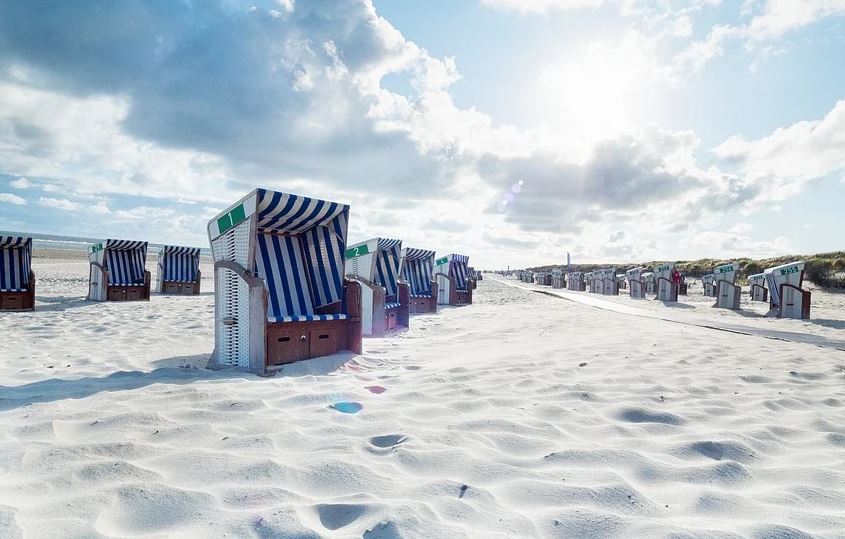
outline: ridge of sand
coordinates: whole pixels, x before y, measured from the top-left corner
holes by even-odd
[[[0,313],[0,537],[657,537],[843,537],[845,528],[845,356],[835,350],[623,315],[516,289],[487,278],[479,284],[475,305],[414,317],[411,330],[387,339],[368,339],[362,356],[341,355],[295,364],[273,378],[201,369],[212,347],[212,295],[184,298],[153,297],[150,303],[97,304],[84,301],[86,265],[83,261],[37,261],[40,309],[34,313]],[[331,404],[360,403],[357,413],[342,413]],[[832,328],[814,328],[826,337]],[[726,317],[702,310],[701,316]]]

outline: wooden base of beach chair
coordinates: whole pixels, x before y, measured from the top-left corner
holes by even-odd
[[[106,290],[106,301],[150,301],[151,275],[149,271],[145,271],[145,279],[144,284],[134,285],[107,285]]]
[[[411,298],[410,313],[414,314],[423,313],[431,313],[436,312],[436,294],[435,296],[417,297]]]
[[[163,295],[198,295],[200,292],[200,278],[193,282],[187,282],[165,281],[161,282],[162,289],[160,293]]]
[[[409,327],[410,301],[410,286],[405,283],[398,283],[398,297],[392,297],[386,298],[378,293],[374,293],[374,307],[372,331],[371,336],[376,337],[383,337],[387,332],[395,330]],[[385,303],[391,303],[397,299],[400,305],[389,309],[385,308]],[[381,292],[385,289],[378,287],[376,292]]]
[[[763,302],[768,301],[768,289],[762,286],[756,284],[752,284],[750,291],[751,300]]]
[[[0,311],[33,311],[35,308],[35,287],[36,283],[34,273],[30,271],[29,276],[27,291],[14,291],[0,292]]]
[[[361,295],[360,282],[345,280],[346,305],[350,316],[345,320],[308,321],[296,322],[268,323],[265,330],[266,345],[266,370],[272,370],[276,367],[298,361],[326,356],[347,350],[358,354],[362,353],[362,331],[360,315],[361,309],[360,299]],[[318,312],[318,314],[332,314],[325,312]]]

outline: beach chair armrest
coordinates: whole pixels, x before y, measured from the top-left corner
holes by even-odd
[[[227,269],[237,274],[250,288],[259,287],[264,287],[264,280],[254,275],[239,264],[233,261],[224,260],[215,262],[214,266],[215,270],[222,268]]]

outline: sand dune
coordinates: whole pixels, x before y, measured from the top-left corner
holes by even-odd
[[[845,537],[845,351],[662,321],[666,315],[843,340],[840,327],[802,322],[763,320],[706,308],[701,300],[673,310],[652,302],[636,302],[636,307],[660,316],[636,316],[551,297],[486,279],[479,284],[475,305],[414,317],[411,330],[391,338],[366,340],[363,356],[343,355],[291,365],[273,379],[202,369],[212,347],[212,296],[172,298],[154,296],[150,303],[98,304],[86,302],[85,261],[37,260],[39,311],[0,316],[0,537],[250,536],[254,537]],[[822,319],[836,320],[835,306]]]

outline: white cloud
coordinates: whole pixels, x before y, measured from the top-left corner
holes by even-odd
[[[845,100],[841,100],[822,120],[803,121],[778,129],[768,136],[748,142],[740,136],[733,136],[711,151],[721,160],[723,166],[732,169],[760,190],[757,201],[780,201],[791,197],[802,190],[808,182],[833,174],[845,174]]]
[[[753,41],[769,40],[778,38],[791,31],[811,24],[828,17],[845,15],[845,0],[768,0],[760,13],[755,15],[745,30],[745,34]]]
[[[38,201],[38,205],[47,208],[57,209],[64,211],[73,212],[82,209],[82,204],[65,199],[46,197],[41,197]]]
[[[11,182],[10,183],[11,186],[17,189],[26,189],[31,188],[33,184],[24,177],[18,179]]]
[[[497,9],[512,11],[516,11],[524,14],[529,13],[542,13],[550,11],[559,11],[588,8],[596,8],[604,4],[606,0],[481,0],[481,4]]]
[[[27,204],[27,201],[21,197],[10,193],[0,193],[0,202],[5,203],[22,206]]]

